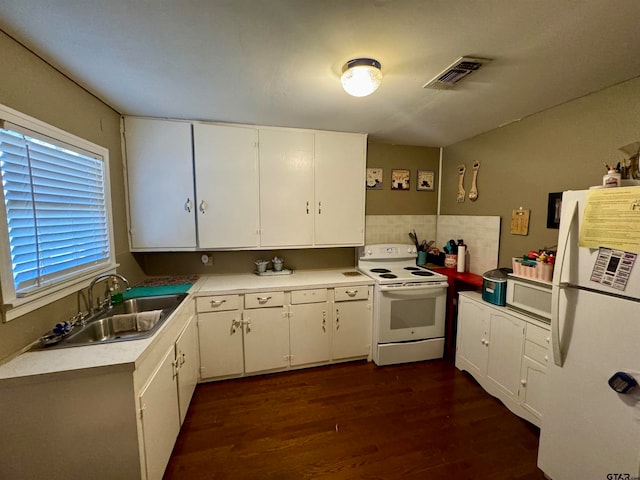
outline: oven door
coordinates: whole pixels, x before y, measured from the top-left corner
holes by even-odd
[[[379,343],[399,342],[444,337],[444,329],[446,302],[446,286],[420,285],[395,287],[382,285],[376,285],[376,315]]]

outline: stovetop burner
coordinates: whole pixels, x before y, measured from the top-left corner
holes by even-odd
[[[397,275],[390,273],[382,273],[380,276],[380,277],[388,279],[392,279],[397,278]]]
[[[404,270],[413,271],[417,271],[421,269],[419,267],[407,266],[409,267],[404,267]]]
[[[390,273],[391,271],[391,270],[384,268],[372,268],[374,269],[369,270],[374,273],[382,273],[382,274],[386,273]]]
[[[422,271],[412,271],[411,274],[417,276],[421,276],[426,277],[435,275],[431,272],[427,271],[420,270]]]

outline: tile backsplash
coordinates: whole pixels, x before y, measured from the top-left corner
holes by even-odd
[[[365,218],[365,244],[396,243],[407,244],[411,244],[411,240],[408,235],[410,231],[415,229],[417,236],[420,240],[436,240],[436,233],[437,215],[367,215]]]
[[[409,232],[415,228],[419,240],[436,240],[435,246],[441,250],[450,239],[463,239],[468,248],[467,271],[481,275],[486,271],[497,268],[498,262],[500,227],[500,216],[424,215],[367,215],[365,219],[365,244],[392,243],[410,244]]]

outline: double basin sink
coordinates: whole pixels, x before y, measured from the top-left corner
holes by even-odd
[[[45,336],[33,349],[48,349],[109,343],[141,339],[151,337],[186,297],[187,293],[143,297],[128,299],[104,311],[99,312],[87,318],[83,324],[78,323],[68,334],[61,337],[54,335]]]

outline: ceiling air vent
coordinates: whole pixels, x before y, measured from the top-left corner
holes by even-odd
[[[491,61],[491,59],[472,57],[461,57],[439,74],[423,86],[423,88],[438,89],[451,89],[454,85],[467,76],[477,70],[483,65]]]

